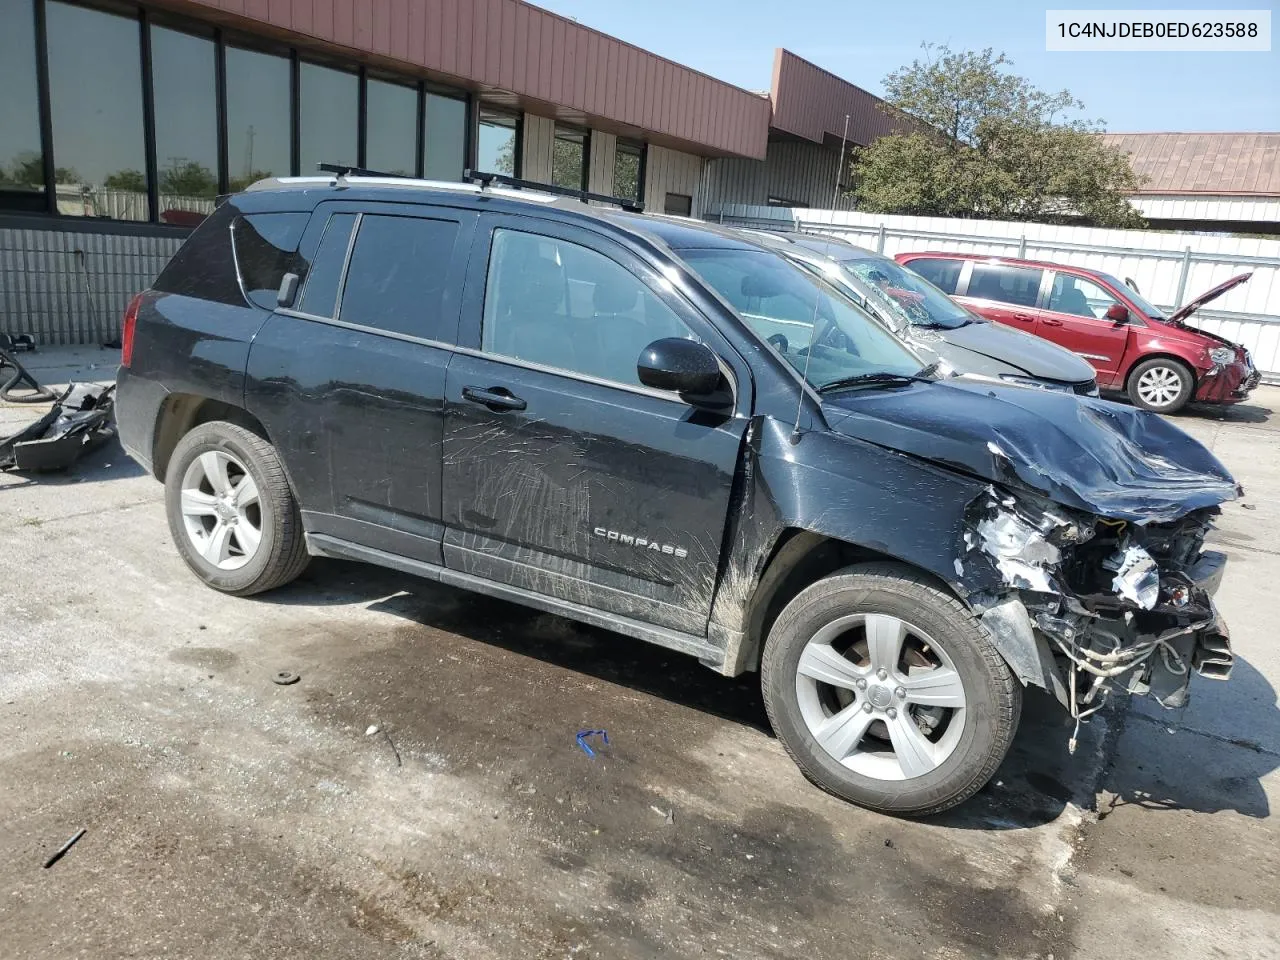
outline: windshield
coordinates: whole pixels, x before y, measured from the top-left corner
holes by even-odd
[[[1095,274],[1118,290],[1122,291],[1125,295],[1141,312],[1151,319],[1158,320],[1166,319],[1164,312],[1147,301],[1134,288],[1110,275],[1100,272]]]
[[[678,252],[691,268],[732,306],[757,335],[768,342],[817,390],[836,382],[872,374],[912,376],[921,372],[922,362],[832,284],[810,274],[779,255],[763,250],[727,249],[685,249]]]
[[[950,299],[947,295],[914,272],[889,259],[854,259],[841,261],[841,266],[873,288],[888,307],[915,326],[943,328],[957,328],[980,320]]]

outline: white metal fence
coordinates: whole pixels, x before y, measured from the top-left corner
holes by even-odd
[[[1051,261],[1101,270],[1119,278],[1132,280],[1143,295],[1161,308],[1176,308],[1202,292],[1241,272],[1252,271],[1252,279],[1197,313],[1191,323],[1245,345],[1268,381],[1280,383],[1280,240],[1196,235],[1184,233],[1122,230],[1007,222],[884,215],[842,211],[727,205],[703,214],[706,220],[767,228],[826,233],[887,254],[925,250],[983,253]]]

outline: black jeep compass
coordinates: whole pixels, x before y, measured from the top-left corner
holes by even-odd
[[[117,405],[121,440],[165,484],[169,526],[187,565],[212,588],[246,596],[294,579],[314,554],[368,561],[546,610],[690,654],[727,676],[758,669],[773,729],[807,776],[833,793],[878,810],[919,816],[955,805],[982,787],[1010,747],[1026,683],[1049,689],[1077,720],[1100,707],[1113,685],[1181,705],[1192,672],[1225,678],[1232,663],[1227,634],[1212,605],[1223,557],[1201,549],[1218,504],[1236,495],[1234,480],[1206,449],[1156,416],[1088,397],[937,376],[830,284],[744,237],[685,220],[649,217],[521,189],[340,175],[263,182],[221,204],[127,312]]]

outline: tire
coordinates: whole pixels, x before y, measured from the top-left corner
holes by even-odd
[[[1022,688],[975,617],[961,602],[903,564],[871,563],[849,567],[806,588],[784,608],[766,640],[761,672],[764,701],[774,731],[806,777],[828,792],[871,810],[901,816],[930,816],[963,802],[987,783],[1009,750],[1021,714]],[[892,648],[893,622],[902,625],[897,657],[871,656],[871,640],[882,653]],[[893,663],[882,680],[876,664]],[[814,672],[838,683],[815,680]],[[929,733],[922,732],[929,722],[937,723]]]
[[[1149,411],[1168,414],[1181,410],[1192,398],[1195,382],[1192,372],[1182,362],[1162,357],[1156,357],[1141,362],[1132,370],[1128,379],[1127,394],[1134,405]]]
[[[165,488],[166,511],[171,534],[182,558],[199,578],[214,589],[237,596],[253,595],[284,585],[300,575],[309,562],[299,509],[274,448],[265,439],[238,425],[212,420],[189,431],[176,446],[166,469]]]

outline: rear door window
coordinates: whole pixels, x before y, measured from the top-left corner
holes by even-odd
[[[1026,307],[1035,307],[1038,298],[1043,272],[1040,268],[974,262],[966,293],[968,297],[991,300]]]
[[[964,261],[932,258],[922,258],[909,261],[906,266],[910,269],[924,278],[947,294],[954,294],[957,288]]]
[[[453,343],[456,336],[456,307],[446,311],[448,277],[460,226],[455,220],[379,214],[361,216],[342,291],[339,320],[424,339]]]

